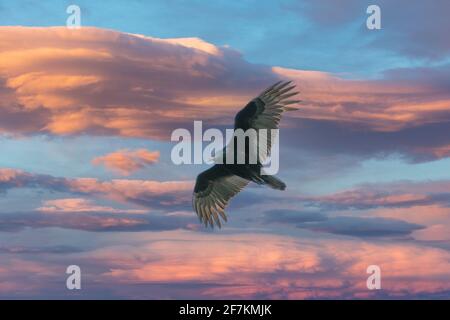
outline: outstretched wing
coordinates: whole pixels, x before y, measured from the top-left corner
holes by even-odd
[[[294,106],[300,102],[302,102],[291,98],[299,93],[294,91],[295,85],[291,85],[292,81],[282,82],[281,80],[265,90],[258,96],[249,102],[235,117],[235,129],[241,129],[245,131],[251,128],[256,130],[263,129],[278,129],[282,114],[286,111],[298,110],[298,108]],[[267,154],[270,154],[273,138],[268,131],[267,140],[259,142],[262,150],[267,149]],[[259,153],[259,159],[264,160],[266,154]],[[264,145],[266,141],[267,145]]]
[[[238,193],[247,185],[249,181],[238,176],[231,174],[222,165],[214,165],[214,166],[200,174],[197,178],[192,201],[193,207],[197,214],[201,222],[212,227],[216,224],[220,229],[221,225],[220,217],[225,221],[228,221],[224,211],[230,199]]]

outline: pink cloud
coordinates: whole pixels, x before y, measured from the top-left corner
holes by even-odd
[[[450,254],[444,250],[407,244],[356,242],[345,240],[334,240],[314,239],[314,242],[281,236],[251,234],[247,235],[218,235],[208,241],[208,246],[198,249],[208,236],[193,234],[178,235],[174,239],[147,243],[143,247],[126,250],[121,247],[121,252],[128,252],[116,264],[112,258],[116,257],[117,250],[113,249],[98,250],[95,254],[100,263],[107,263],[112,270],[103,275],[103,281],[117,281],[123,284],[166,283],[201,283],[206,289],[199,289],[201,295],[217,298],[244,298],[259,297],[296,299],[326,297],[368,297],[378,294],[366,288],[367,266],[374,264],[379,265],[382,271],[382,292],[377,292],[391,297],[440,292],[450,290],[449,280]],[[139,260],[135,260],[133,250],[139,251]],[[186,241],[179,241],[180,237]]]
[[[450,204],[449,181],[443,180],[441,181],[411,182],[407,181],[381,184],[369,184],[357,187],[352,190],[343,191],[334,194],[303,198],[307,206],[317,206],[333,211],[335,215],[348,214],[352,210],[356,210],[358,216],[395,219],[419,225],[426,227],[413,231],[411,235],[414,239],[426,241],[448,241],[450,228]]]
[[[449,191],[450,185],[450,181],[446,180],[437,180],[433,181],[401,181],[388,183],[372,184],[365,184],[357,186],[351,189],[337,192],[337,193],[325,195],[300,197],[301,200],[306,201],[308,205],[321,206],[338,209],[345,209],[352,208],[367,209],[379,207],[399,207],[426,206],[436,204],[446,204],[450,203],[450,195]]]
[[[190,194],[187,196],[187,191],[191,192],[194,184],[190,181],[168,181],[164,182],[143,180],[134,180],[116,179],[109,181],[102,181],[92,178],[79,178],[75,179],[67,180],[67,186],[71,191],[88,194],[104,196],[111,199],[119,201],[130,201],[134,200],[143,204],[151,202],[153,198],[157,199],[161,197],[160,202],[173,205],[180,203],[186,203],[187,198],[190,198]],[[164,200],[165,196],[171,197]]]
[[[411,69],[391,70],[378,80],[347,79],[325,72],[300,70],[250,64],[238,52],[226,47],[219,47],[197,38],[163,39],[94,28],[75,30],[59,27],[46,28],[0,27],[0,132],[15,135],[46,134],[59,135],[104,135],[168,140],[172,131],[177,128],[190,128],[194,120],[202,120],[213,126],[231,125],[235,113],[267,86],[281,79],[291,79],[298,85],[303,101],[300,109],[282,124],[295,129],[294,138],[286,138],[287,142],[303,149],[336,150],[347,155],[354,153],[371,154],[393,152],[405,154],[418,161],[447,157],[450,141],[445,134],[450,118],[450,98],[446,85],[450,82],[445,68]],[[418,139],[431,133],[438,139]],[[125,174],[129,171],[115,168]]]
[[[47,286],[49,281],[57,276],[58,272],[65,271],[58,266],[49,264],[45,262],[35,261],[26,258],[18,257],[11,257],[4,255],[2,258],[2,267],[0,267],[0,295],[3,297],[8,297],[10,298],[24,296],[30,296],[38,294],[41,290]]]
[[[88,297],[104,297],[106,287],[115,297],[166,298],[207,297],[211,299],[248,299],[254,298],[289,299],[334,298],[412,298],[424,296],[443,295],[450,293],[450,253],[446,250],[409,242],[380,242],[354,241],[341,238],[298,238],[287,236],[251,233],[209,234],[187,231],[167,231],[163,232],[118,235],[101,247],[71,254],[69,260],[82,266],[84,285],[92,289],[84,293]],[[61,279],[67,266],[67,255],[52,255],[52,259],[43,251],[43,261],[35,262],[26,260],[26,256],[17,257],[5,252],[0,274],[0,296],[11,296],[11,289],[19,296],[26,294],[31,296],[45,292],[50,295],[61,291],[52,287],[56,279]],[[368,276],[366,272],[368,265],[378,265],[381,269],[381,290],[368,290],[366,286]],[[25,292],[18,290],[21,286],[30,289]],[[24,286],[24,279],[28,279],[28,285]]]
[[[193,186],[193,181],[163,181],[143,180],[115,179],[107,181],[103,181],[95,178],[62,178],[45,175],[32,174],[24,171],[14,169],[0,168],[0,190],[6,190],[14,188],[39,188],[48,190],[81,194],[103,197],[121,202],[132,202],[139,205],[148,206],[168,206],[175,207],[182,204],[190,203],[191,194]]]
[[[363,190],[346,191],[340,192],[335,194],[315,197],[305,198],[306,201],[310,201],[319,204],[325,204],[348,207],[395,206],[407,205],[411,203],[418,203],[426,201],[429,199],[429,195],[409,193],[393,193],[368,190],[361,189]]]
[[[325,72],[298,70],[274,67],[273,71],[280,76],[294,80],[301,89],[303,102],[299,117],[320,120],[330,120],[350,124],[365,125],[376,131],[394,131],[427,123],[442,120],[438,118],[443,112],[450,112],[450,95],[433,94],[433,87],[424,83],[415,83],[402,80],[394,81],[389,79],[377,80],[346,80]]]
[[[144,168],[149,165],[157,163],[159,159],[160,155],[159,151],[154,151],[152,152],[145,149],[130,150],[126,149],[122,149],[115,152],[110,153],[106,155],[97,157],[92,160],[93,165],[103,165],[107,168],[122,175],[129,175],[135,172]]]
[[[216,119],[228,109],[238,107],[235,103],[244,104],[248,98],[249,90],[258,89],[278,79],[269,69],[251,65],[240,58],[236,52],[215,46],[197,38],[161,39],[92,28],[85,28],[75,31],[64,28],[44,28],[0,27],[0,61],[1,108],[15,115],[23,117],[30,123],[26,131],[8,126],[6,121],[0,123],[0,131],[18,134],[29,133],[47,133],[62,135],[87,133],[165,139],[169,137],[169,129],[196,119]],[[223,77],[228,73],[237,79],[233,85]],[[259,80],[239,79],[247,71],[253,78]],[[39,124],[31,117],[31,113],[39,113]],[[15,44],[17,37],[22,40],[20,44]]]
[[[450,241],[450,225],[449,220],[445,221],[441,224],[436,224],[432,225],[427,228],[426,229],[414,232],[414,238],[418,240],[429,241]],[[450,212],[447,208],[447,212],[450,216]]]
[[[114,213],[121,213],[140,214],[147,213],[149,210],[135,209],[118,209],[106,206],[102,206],[94,204],[91,200],[80,198],[68,198],[64,199],[51,200],[43,201],[43,206],[38,208],[37,210],[46,213],[63,213],[67,212],[72,213],[87,213],[91,212]]]
[[[288,78],[295,81],[302,92],[304,106],[296,116],[304,118],[362,124],[375,131],[390,131],[440,120],[439,115],[450,110],[450,97],[444,92],[436,91],[432,83],[401,79],[392,81],[388,78],[380,80],[348,80],[323,72],[259,66],[248,63],[236,52],[224,47],[218,47],[197,38],[161,39],[93,28],[83,28],[77,31],[59,28],[0,27],[0,76],[3,80],[2,109],[20,111],[30,122],[37,121],[28,116],[33,112],[40,112],[46,123],[34,123],[34,132],[44,132],[60,135],[86,133],[107,133],[113,135],[168,139],[168,129],[187,124],[195,119],[203,119],[218,123],[224,123],[253,96],[277,79]],[[3,131],[11,131],[5,124],[0,124]],[[14,39],[22,39],[19,45]]]

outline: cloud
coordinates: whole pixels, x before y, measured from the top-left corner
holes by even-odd
[[[58,266],[51,265],[46,263],[34,261],[27,259],[12,257],[5,258],[3,254],[2,265],[0,268],[0,294],[4,297],[8,296],[10,298],[20,296],[24,294],[29,294],[37,292],[41,288],[45,287],[47,282],[51,279],[60,271]],[[35,278],[30,282],[30,274],[34,275],[38,275],[38,277],[31,277]]]
[[[288,210],[271,210],[264,213],[264,221],[267,223],[281,223],[294,226],[298,228],[314,231],[342,235],[358,237],[399,237],[406,236],[417,230],[424,229],[424,226],[419,225],[396,219],[381,218],[341,216],[333,217],[328,217],[321,213],[317,213]]]
[[[14,129],[3,116],[0,125],[0,131],[16,134],[45,133],[57,135],[92,134],[168,139],[172,130],[198,119],[221,119],[224,113],[232,114],[248,100],[249,94],[279,79],[269,68],[248,63],[235,51],[225,48],[220,48],[196,38],[172,39],[161,39],[92,28],[83,28],[77,31],[59,28],[0,27],[0,78],[2,103],[0,107],[13,115],[26,117],[30,126]],[[38,119],[34,120],[30,113],[40,113]],[[20,45],[14,43],[17,38],[23,39]]]
[[[315,231],[324,232],[335,234],[360,237],[383,237],[406,236],[417,230],[424,229],[425,226],[409,223],[401,220],[380,218],[366,218],[354,217],[341,216],[330,218],[324,221],[315,223],[298,225],[298,227]]]
[[[159,151],[154,151],[152,152],[145,149],[130,150],[126,149],[122,149],[115,152],[102,156],[94,158],[91,162],[95,165],[103,165],[107,168],[118,173],[126,176],[144,168],[149,165],[157,163],[159,159],[160,155]]]
[[[441,224],[437,224],[430,226],[423,230],[419,230],[414,233],[414,238],[418,240],[427,241],[448,242],[446,243],[450,242],[450,226],[446,220],[445,222]]]
[[[165,289],[159,295],[170,295],[171,289],[184,284],[188,292],[178,298],[190,295],[221,299],[230,297],[237,298],[284,299],[377,297],[417,297],[423,294],[436,294],[448,292],[449,253],[444,250],[402,244],[357,242],[344,240],[333,240],[316,239],[309,241],[283,236],[250,234],[216,235],[208,241],[209,245],[202,250],[198,250],[198,246],[210,237],[203,235],[194,235],[184,234],[166,241],[153,241],[139,248],[134,247],[127,250],[123,248],[99,250],[94,253],[99,263],[110,265],[110,271],[103,273],[102,281],[120,282],[123,286],[137,284],[165,284]],[[380,265],[383,275],[383,292],[368,291],[366,287],[367,266],[374,264]],[[125,253],[120,263],[115,263],[113,258],[118,250]],[[134,252],[139,252],[139,259],[135,258]],[[431,264],[438,267],[430,269]],[[411,277],[416,281],[407,281]]]
[[[337,210],[348,209],[365,209],[379,207],[406,207],[414,205],[427,204],[433,201],[430,196],[422,194],[406,193],[400,193],[385,191],[370,190],[360,189],[339,192],[335,194],[315,197],[308,197],[304,199],[307,205],[312,206],[318,206],[325,209]]]
[[[69,212],[73,213],[77,212],[82,213],[96,212],[113,213],[120,213],[141,214],[148,213],[148,210],[134,209],[118,209],[110,207],[104,206],[95,205],[91,200],[80,198],[68,198],[64,199],[51,200],[43,201],[43,206],[38,208],[37,207],[37,211],[48,213],[62,213]]]
[[[70,292],[55,283],[64,283],[68,258],[82,268],[85,290],[80,293],[80,298],[94,298],[105,297],[150,299],[155,298],[179,299],[193,297],[215,299],[257,299],[378,298],[407,299],[425,297],[446,298],[450,290],[450,253],[446,250],[416,244],[397,242],[370,242],[363,240],[356,241],[347,239],[297,238],[288,236],[250,233],[218,234],[197,233],[184,230],[116,235],[111,241],[105,241],[94,248],[88,247],[80,252],[58,254],[44,248],[34,248],[39,254],[18,256],[8,250],[2,251],[2,264],[0,268],[0,297],[36,297],[49,296],[70,297]],[[382,273],[382,290],[367,290],[367,267],[374,264],[380,266]],[[50,238],[49,245],[55,241]]]
[[[450,239],[450,207],[443,203],[437,203],[424,205],[420,205],[405,207],[381,207],[368,210],[365,214],[374,217],[379,217],[391,219],[400,219],[412,223],[426,226],[426,228],[414,231],[411,236],[418,241],[422,241],[435,246],[449,249]]]
[[[264,213],[264,220],[267,222],[274,222],[290,224],[295,224],[309,222],[314,222],[328,220],[327,216],[319,212],[309,212],[293,210],[283,209],[272,209],[274,210],[269,210]]]
[[[21,231],[27,228],[39,228],[56,227],[60,228],[102,232],[107,231],[151,231],[172,230],[181,228],[195,230],[197,225],[197,218],[193,212],[191,216],[183,215],[166,215],[155,212],[150,214],[148,209],[121,209],[98,205],[89,200],[82,198],[66,198],[62,199],[44,201],[43,206],[32,212],[1,213],[0,218],[0,231],[14,232]],[[191,181],[169,181],[165,182],[141,180],[120,180],[102,181],[92,178],[82,178],[70,179],[30,173],[14,169],[0,169],[0,191],[5,192],[14,188],[35,188],[57,192],[87,195],[105,198],[124,203],[132,203],[158,211],[164,209],[174,211],[185,208],[191,201],[191,194],[193,185]]]
[[[108,181],[103,181],[93,178],[77,178],[71,179],[30,173],[16,169],[0,168],[0,191],[5,191],[15,188],[38,188],[52,191],[103,197],[121,202],[128,202],[147,207],[165,208],[169,207],[174,210],[181,208],[190,203],[193,185],[193,181],[163,181],[116,179]]]
[[[447,0],[435,0],[432,7],[423,2],[399,1],[379,0],[376,4],[381,8],[381,19],[382,29],[374,33],[367,33],[365,22],[368,16],[366,10],[368,6],[374,4],[371,0],[347,0],[344,5],[338,5],[331,0],[321,0],[308,3],[302,3],[292,4],[287,7],[301,13],[303,17],[314,23],[314,28],[323,28],[331,32],[338,32],[352,25],[357,37],[365,37],[369,40],[365,46],[372,49],[379,49],[392,51],[404,56],[418,59],[441,60],[445,59],[450,52],[450,46],[443,31],[450,28],[446,13],[450,10],[450,6]],[[416,21],[412,25],[411,21]]]
[[[450,69],[449,64],[437,67],[423,68],[405,68],[386,71],[383,78],[375,80],[345,80],[329,74],[321,72],[274,68],[274,72],[294,80],[299,86],[303,102],[300,110],[287,119],[287,125],[283,135],[284,142],[297,149],[308,150],[319,154],[349,156],[364,158],[383,157],[390,154],[403,155],[405,159],[414,162],[428,161],[448,157],[446,150],[450,144],[447,131],[450,121],[450,98],[448,94],[450,85]]]
[[[450,52],[450,46],[443,31],[450,28],[450,24],[447,18],[446,12],[450,11],[450,5],[448,1],[442,0],[434,1],[433,6],[427,6],[425,3],[404,1],[402,6],[402,10],[397,10],[398,7],[391,1],[382,0],[381,4],[384,22],[390,25],[390,32],[386,32],[380,37],[376,38],[372,45],[385,48],[390,47],[403,55],[415,58],[424,58],[432,60],[440,60],[445,59]],[[415,23],[411,25],[410,20],[414,19]],[[434,36],[430,37],[431,33]]]
[[[281,76],[292,79],[298,83],[303,101],[301,110],[298,114],[307,119],[336,121],[343,124],[352,125],[352,129],[360,130],[362,126],[369,126],[372,132],[395,132],[405,128],[410,128],[431,123],[448,121],[450,101],[448,90],[450,83],[450,78],[448,71],[450,66],[446,65],[438,68],[405,68],[386,71],[382,79],[374,80],[353,80],[343,79],[328,73],[313,71],[305,71],[274,67],[273,71]],[[446,119],[436,118],[447,115]]]
[[[389,208],[394,208],[418,206],[427,206],[435,204],[446,206],[450,206],[450,195],[449,191],[450,183],[447,179],[440,181],[427,181],[421,182],[405,181],[388,183],[372,184],[366,184],[358,186],[350,190],[341,191],[333,194],[328,195],[300,197],[306,206],[317,207],[328,210],[364,209],[363,210],[382,207]]]
[[[231,48],[218,47],[197,38],[171,39],[160,39],[93,28],[70,30],[66,28],[44,28],[0,27],[0,92],[2,116],[0,120],[0,132],[15,135],[46,134],[57,135],[105,135],[168,140],[174,128],[191,128],[193,121],[202,119],[210,126],[232,125],[234,114],[265,87],[280,79],[292,79],[299,87],[303,101],[301,109],[285,121],[284,142],[294,147],[317,152],[369,157],[393,153],[403,154],[413,161],[426,161],[448,156],[449,137],[446,133],[450,121],[449,66],[388,70],[380,79],[366,80],[344,79],[326,72],[298,70],[252,64]],[[20,45],[13,39],[22,39]]]
[[[79,248],[72,246],[64,246],[61,245],[57,246],[45,246],[41,247],[37,246],[32,247],[16,246],[4,246],[0,247],[0,253],[5,254],[23,255],[34,254],[69,254],[82,252],[83,250]]]
[[[183,229],[192,230],[196,230],[197,220],[194,214],[187,216],[166,215],[157,213],[145,214],[140,213],[136,214],[128,212],[117,213],[118,209],[113,212],[93,211],[59,211],[57,215],[55,211],[41,211],[4,213],[0,214],[0,232],[17,232],[22,231],[28,228],[58,228],[96,232],[124,232],[159,231]]]
[[[404,236],[408,235],[413,239],[444,246],[448,245],[448,233],[450,229],[449,219],[450,215],[450,184],[448,180],[435,181],[401,181],[397,182],[359,185],[351,189],[335,193],[316,196],[301,196],[296,198],[305,209],[301,210],[270,210],[265,213],[263,221],[267,223],[280,223],[310,230],[361,237],[366,236]],[[328,217],[322,212],[327,212],[334,217]]]

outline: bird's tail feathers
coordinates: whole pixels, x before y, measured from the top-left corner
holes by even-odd
[[[285,190],[286,188],[286,184],[275,176],[267,175],[262,175],[261,177],[267,185],[274,189],[281,190]]]

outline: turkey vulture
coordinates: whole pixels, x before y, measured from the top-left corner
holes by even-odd
[[[259,152],[255,163],[248,163],[249,154],[251,147],[246,140],[245,149],[245,161],[242,165],[235,162],[228,164],[224,161],[216,164],[198,175],[194,189],[192,203],[193,207],[201,222],[212,227],[216,224],[220,229],[221,225],[221,219],[228,221],[224,211],[229,201],[233,197],[251,181],[261,185],[267,185],[273,189],[283,190],[287,187],[282,181],[273,176],[261,174],[263,156]],[[295,105],[301,101],[288,99],[299,93],[291,91],[296,87],[290,81],[284,82],[280,81],[265,90],[258,96],[249,102],[235,117],[234,133],[238,129],[246,130],[253,129],[257,131],[261,129],[277,129],[283,112],[298,109],[288,105]],[[266,143],[266,147],[269,155],[273,139],[268,135]],[[228,145],[223,151],[226,155]],[[234,157],[240,151],[235,150]]]

